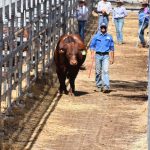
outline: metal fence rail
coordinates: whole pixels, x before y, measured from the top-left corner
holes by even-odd
[[[147,143],[148,145],[147,146],[148,150],[150,150],[150,19],[149,21],[149,28],[148,26],[149,30],[149,34],[147,35],[149,35],[148,44],[149,48],[148,49],[148,88],[147,86],[148,90],[147,88],[148,92],[147,95],[148,93],[148,107],[147,122]],[[149,3],[150,6],[150,1],[148,1]]]
[[[0,114],[6,110],[10,107],[14,100],[18,98],[23,95],[23,93],[30,89],[31,84],[38,78],[39,73],[44,74],[48,68],[53,62],[53,51],[60,36],[65,33],[71,33],[75,32],[76,28],[75,19],[73,15],[78,2],[78,0],[12,0],[8,0],[10,1],[9,5],[5,5],[5,0],[3,0],[3,5],[0,9]],[[92,0],[88,0],[87,2],[90,12],[92,11]]]

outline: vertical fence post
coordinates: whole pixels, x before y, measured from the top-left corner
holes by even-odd
[[[50,60],[51,54],[50,56],[51,48],[51,37],[50,39],[51,35],[51,27],[50,29],[51,21],[51,8],[52,8],[51,4],[51,0],[48,0],[48,8],[47,6],[48,10],[47,9],[48,13],[48,25],[47,32],[47,36],[48,42],[47,40],[48,44],[48,51],[47,58],[48,60],[47,61],[50,66]],[[50,67],[49,68],[50,70]]]
[[[147,135],[148,145],[148,150],[150,150],[150,19],[149,21],[149,43],[148,41],[149,48],[149,52],[148,65],[148,128],[147,126],[148,130],[146,131],[148,131]],[[150,0],[148,0],[148,4],[150,5]]]
[[[23,67],[23,51],[21,50],[19,50],[19,81],[18,85],[19,83],[18,88],[18,96],[21,96],[22,94],[22,81]],[[24,15],[23,10],[24,9],[20,10],[19,14],[20,12],[20,15],[21,19],[20,17],[20,22],[19,25],[20,23],[20,28],[24,29],[23,28],[24,22]],[[23,46],[23,31],[20,36],[20,42],[19,40],[21,46],[22,44]],[[18,5],[17,3],[17,7],[20,7],[21,9],[21,3],[22,5],[21,1]]]
[[[46,56],[45,58],[46,50],[46,45],[45,47],[46,41],[45,43],[46,37],[46,29],[45,31],[46,27],[46,13],[47,15],[46,10],[46,0],[44,0],[43,3],[43,13],[44,17],[42,18],[43,20],[43,24],[42,28],[45,30],[42,36],[43,37],[42,44],[42,55],[43,53],[42,63],[43,67],[41,68],[43,68],[42,73],[44,76],[45,79],[45,66],[46,68],[45,64],[45,60]]]
[[[3,124],[3,120],[1,108],[1,102],[2,98],[1,100],[2,90],[2,57],[3,43],[3,23],[2,12],[2,8],[0,8],[0,149],[2,149],[3,137],[4,136],[3,133],[4,135],[3,129],[4,131]]]
[[[28,39],[29,43],[28,44],[27,59],[27,77],[26,75],[27,79],[27,87],[29,93],[29,91],[31,86],[30,85],[31,81],[30,83],[31,77],[30,79],[31,65],[31,53],[32,49],[31,45],[32,41],[32,19],[33,15],[32,14],[33,10],[32,5],[32,0],[30,0],[28,1],[29,9],[29,19],[30,25],[29,29],[27,29],[29,33],[29,38]]]
[[[63,34],[67,33],[66,32],[66,4],[68,1],[69,0],[65,0],[63,3]]]
[[[9,107],[11,106],[12,96],[12,82],[13,68],[12,70],[13,64],[13,59],[14,59],[12,54],[14,42],[13,40],[14,36],[14,14],[12,6],[10,10],[9,13],[10,13],[9,16],[10,21],[9,26],[9,49],[10,53],[9,56],[10,54],[9,63],[9,73],[8,78],[9,76],[8,81],[8,99],[7,106]],[[11,4],[12,5],[12,2],[9,6],[9,8]]]
[[[149,51],[148,64],[148,131],[147,129],[148,133],[147,132],[148,135],[148,139],[147,137],[148,143],[148,150],[150,150],[150,25],[149,27]],[[149,22],[150,24],[150,19]]]
[[[38,77],[38,68],[39,62],[40,50],[40,41],[39,36],[36,41],[38,41],[39,43],[38,42],[39,45],[37,49],[36,48],[35,57],[35,74],[37,79]],[[36,18],[40,18],[39,15],[39,9],[40,5],[39,7],[40,3],[39,5],[39,0],[37,0],[36,3],[36,8],[35,15],[36,13]],[[39,33],[39,20],[34,24],[37,24],[35,26],[36,32],[35,30],[37,36],[37,33]]]

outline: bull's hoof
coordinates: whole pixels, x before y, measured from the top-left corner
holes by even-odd
[[[62,91],[58,90],[57,94],[58,92],[58,96],[62,95],[64,93]]]
[[[69,96],[75,96],[75,94],[73,92],[69,92]]]
[[[64,94],[68,95],[68,91],[66,90],[64,90],[63,93]]]
[[[83,65],[81,65],[80,68],[80,70],[86,70],[86,67]]]
[[[69,90],[69,95],[71,96],[75,96],[75,92],[74,92],[71,90]]]

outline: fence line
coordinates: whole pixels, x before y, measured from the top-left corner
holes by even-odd
[[[148,96],[148,114],[147,117],[148,115],[147,120],[148,120],[147,123],[147,136],[148,150],[150,150],[150,19],[149,21],[149,35],[148,33],[149,37],[148,46],[149,46],[148,51],[148,94],[147,92]],[[149,3],[150,6],[150,1],[148,1]]]

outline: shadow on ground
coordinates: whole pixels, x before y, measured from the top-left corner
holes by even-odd
[[[131,82],[127,81],[114,80],[110,81],[111,83],[111,89],[112,89],[110,97],[111,96],[118,98],[124,98],[128,100],[144,101],[145,101],[149,98],[148,97],[146,93],[147,87],[147,82],[141,81],[133,81]],[[122,90],[123,94],[119,92],[121,92]],[[136,94],[139,93],[141,94]],[[118,92],[120,93],[117,93]]]
[[[88,92],[82,91],[75,91],[75,96],[81,96],[89,94]]]
[[[32,86],[30,92],[33,94],[24,96],[21,100],[24,104],[24,109],[13,114],[14,118],[12,122],[10,118],[8,118],[8,120],[4,122],[5,132],[5,139],[3,145],[3,149],[11,149],[20,150],[25,149],[26,145],[30,142],[28,149],[30,149],[36,140],[36,139],[40,133],[47,119],[55,109],[58,103],[61,96],[57,97],[54,102],[54,97],[55,97],[57,93],[58,85],[57,78],[55,73],[52,73],[45,75],[45,79],[42,78],[37,80],[35,84]],[[43,117],[50,106],[50,109],[46,116],[44,118]],[[37,133],[34,132],[37,127],[37,125],[38,127],[40,122],[40,126],[36,132]],[[30,140],[33,133],[34,133],[34,137],[32,137],[32,141]],[[40,120],[43,119],[42,123],[41,124]]]

